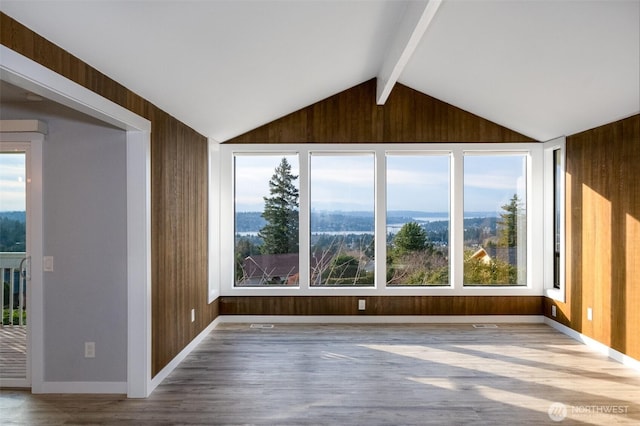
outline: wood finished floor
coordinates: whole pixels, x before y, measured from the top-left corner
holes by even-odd
[[[562,403],[567,415],[561,424],[640,424],[640,373],[598,354],[544,324],[501,325],[497,328],[476,329],[469,325],[276,325],[272,328],[252,328],[247,324],[223,324],[214,330],[166,380],[145,400],[128,400],[122,396],[34,395],[22,391],[4,390],[0,393],[0,421],[1,425],[114,424],[158,425],[167,424],[353,425],[439,425],[472,424],[476,425],[555,424],[548,413],[552,403]],[[562,416],[562,409],[551,413]]]

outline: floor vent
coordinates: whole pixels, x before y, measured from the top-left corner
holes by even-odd
[[[272,324],[252,324],[251,323],[250,328],[255,329],[270,329],[274,328],[274,325]]]
[[[495,324],[473,324],[473,327],[476,328],[497,328],[499,327]]]

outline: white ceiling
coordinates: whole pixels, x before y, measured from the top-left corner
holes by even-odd
[[[415,11],[416,2],[394,0],[218,1],[32,1],[1,0],[2,11],[207,136],[222,142],[378,75],[408,21],[404,11]],[[546,140],[599,126],[640,112],[640,0],[500,0],[444,0],[398,77],[401,83],[538,140]]]

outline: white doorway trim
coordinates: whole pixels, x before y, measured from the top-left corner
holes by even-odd
[[[25,206],[26,234],[25,255],[29,260],[26,291],[27,309],[26,374],[24,378],[16,379],[2,378],[3,387],[31,388],[32,380],[32,372],[40,366],[32,367],[32,332],[34,323],[42,323],[42,300],[34,297],[33,288],[42,288],[42,197],[42,144],[46,130],[33,132],[29,131],[19,133],[7,131],[6,122],[0,121],[0,144],[3,150],[21,152],[25,153],[26,200]],[[36,349],[42,351],[42,347]]]
[[[0,79],[125,130],[127,151],[127,243],[127,325],[128,329],[127,348],[127,396],[133,398],[146,398],[153,389],[151,378],[151,201],[150,141],[151,122],[136,114],[0,44]],[[42,314],[33,321],[31,332],[32,364],[32,392],[56,391],[44,385],[44,327]],[[38,286],[32,295],[34,301],[43,301],[42,287]],[[41,249],[36,261],[42,262]]]

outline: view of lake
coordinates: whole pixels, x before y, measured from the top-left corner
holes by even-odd
[[[342,235],[352,234],[357,235],[372,234],[374,230],[374,218],[372,213],[364,212],[354,212],[333,211],[329,212],[311,212],[311,234]],[[387,216],[387,233],[394,234],[398,232],[404,224],[413,221],[424,225],[427,229],[432,227],[443,228],[448,228],[449,217],[447,212],[422,212],[400,211],[388,211]],[[266,223],[259,212],[237,212],[236,217],[236,235],[243,236],[257,235],[259,231]],[[466,212],[464,220],[491,218],[496,218],[500,215],[495,212]]]

